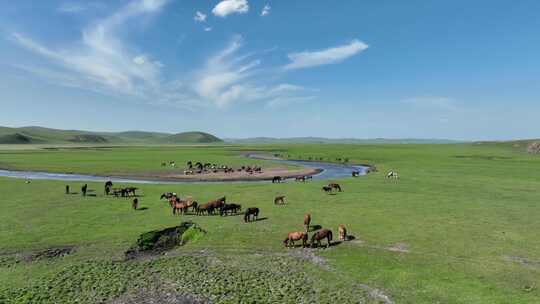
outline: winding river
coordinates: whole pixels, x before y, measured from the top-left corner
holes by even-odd
[[[32,171],[22,171],[0,170],[0,177],[18,178],[32,180],[50,180],[71,181],[104,182],[109,180],[113,182],[122,183],[157,184],[172,184],[195,183],[207,184],[210,183],[220,183],[267,182],[271,181],[259,180],[227,181],[194,181],[181,180],[175,181],[167,180],[136,178],[129,178],[109,176],[100,176],[69,173],[55,173]],[[263,155],[251,154],[246,157],[277,163],[296,165],[314,169],[319,169],[319,173],[313,175],[313,179],[322,180],[350,177],[352,171],[359,171],[361,176],[367,173],[368,167],[360,165],[345,165],[332,163],[295,160],[286,160],[269,158]]]

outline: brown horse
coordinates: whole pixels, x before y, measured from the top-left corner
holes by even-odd
[[[185,201],[179,200],[172,202],[173,215],[176,214],[184,214],[186,213],[188,208],[188,203]]]
[[[209,205],[210,209],[208,210],[210,214],[212,214],[214,210],[219,210],[226,202],[226,198],[224,195],[224,197],[214,200],[208,202],[207,204]]]
[[[139,209],[138,208],[138,200],[139,199],[135,198],[132,203],[132,208],[135,210]]]
[[[283,204],[281,205],[285,204],[285,196],[277,196],[276,198],[275,196],[274,203],[275,204]]]
[[[201,204],[196,207],[196,215],[202,215],[206,212],[209,216],[213,211],[213,207],[208,203],[206,204]]]
[[[358,177],[360,175],[360,171],[352,171],[352,177]]]
[[[343,241],[347,239],[347,231],[344,225],[341,224],[338,226],[339,238],[342,242]]]
[[[244,222],[250,222],[251,220],[251,215],[253,215],[253,219],[256,220],[257,220],[259,213],[259,208],[253,207],[249,207],[251,208],[247,208],[244,215]]]
[[[310,231],[309,230],[310,225],[311,221],[311,217],[310,214],[305,214],[304,217],[304,225],[306,229],[306,232]]]
[[[298,176],[300,177],[296,177],[295,180],[295,181],[300,182],[304,182],[306,181],[306,177],[304,176]]]
[[[286,239],[283,242],[284,246],[286,247],[290,247],[290,246],[294,247],[295,246],[294,242],[300,240],[302,240],[302,246],[305,247],[306,247],[306,245],[308,237],[307,233],[303,232],[289,232]]]
[[[326,229],[323,229],[314,233],[311,239],[311,243],[310,244],[312,248],[315,243],[316,243],[318,248],[321,244],[321,240],[326,238],[327,240],[327,246],[328,248],[331,244],[332,238],[332,233],[330,230]]]
[[[339,184],[335,183],[332,183],[328,184],[328,187],[330,187],[339,191],[340,192],[342,192],[342,190]]]

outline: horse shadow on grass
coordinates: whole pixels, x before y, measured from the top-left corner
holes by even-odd
[[[322,229],[322,226],[320,225],[310,225],[308,231],[308,232],[312,232]]]
[[[258,218],[254,220],[251,220],[255,222],[267,220],[269,219],[266,217],[261,217],[263,218]]]
[[[135,210],[140,211],[148,210],[148,207],[142,207]]]

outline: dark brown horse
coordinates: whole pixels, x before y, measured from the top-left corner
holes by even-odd
[[[290,246],[294,247],[295,246],[294,242],[300,240],[302,240],[302,246],[305,247],[308,239],[308,237],[307,233],[303,232],[289,232],[286,239],[283,242],[285,247],[290,247]]]
[[[138,200],[139,199],[135,198],[132,203],[132,208],[135,210],[139,209],[138,208]]]
[[[331,193],[332,191],[332,187],[328,186],[323,186],[321,189],[327,193]]]
[[[316,242],[318,248],[321,244],[321,240],[325,239],[326,237],[327,241],[327,246],[328,248],[331,244],[332,238],[332,233],[330,230],[326,229],[322,229],[314,233],[311,239],[311,243],[310,244],[312,248]]]
[[[218,210],[221,209],[222,206],[225,205],[226,201],[226,197],[225,196],[218,199],[210,201],[207,203],[210,208],[209,210],[209,214],[212,214],[214,210]]]
[[[281,183],[283,180],[284,179],[280,176],[274,176],[272,179],[272,183]]]
[[[232,203],[228,204],[225,204],[221,206],[220,211],[220,216],[228,215],[229,213],[232,214],[237,214],[241,209],[241,205]]]
[[[257,220],[259,213],[259,208],[255,207],[249,207],[251,208],[247,208],[244,215],[244,222],[250,222],[251,220],[251,215],[253,215],[253,219],[256,220]]]
[[[339,191],[340,192],[342,192],[342,189],[339,184],[335,183],[332,183],[328,184],[328,187],[330,187]]]
[[[285,196],[277,196],[276,198],[275,196],[274,203],[275,204],[281,204],[281,205],[285,204]]]
[[[358,177],[360,175],[360,171],[352,171],[352,177]]]
[[[306,181],[306,177],[304,176],[298,176],[300,177],[296,177],[295,180],[295,181],[300,182],[304,182]]]

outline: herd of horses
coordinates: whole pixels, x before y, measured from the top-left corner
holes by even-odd
[[[242,205],[235,203],[227,203],[226,196],[200,204],[191,197],[182,198],[173,192],[167,192],[160,195],[160,200],[165,199],[169,202],[173,215],[185,215],[191,210],[192,214],[199,216],[205,215],[209,216],[219,214],[220,216],[237,215],[242,211]],[[332,230],[318,226],[318,230],[314,231],[310,239],[309,234],[311,226],[311,214],[304,214],[304,231],[294,231],[287,233],[287,237],[283,241],[284,247],[294,247],[296,241],[302,241],[302,247],[320,247],[322,241],[326,240],[326,247],[332,246],[333,235]],[[113,183],[109,180],[105,185],[104,191],[106,195],[111,195],[124,197],[135,196],[136,187],[113,188]],[[250,207],[245,209],[243,218],[245,222],[257,221],[260,211],[258,207]],[[330,183],[322,187],[322,190],[327,193],[331,193],[335,190],[339,192],[343,191],[342,187],[336,183]],[[348,239],[346,227],[342,224],[338,226],[339,239],[343,241]],[[274,205],[285,205],[285,196],[281,195],[274,198]],[[399,178],[398,174],[394,171],[389,171],[385,178]],[[283,182],[284,178],[277,176],[272,179],[272,183],[279,183]],[[301,176],[294,179],[303,182],[313,177],[310,176]],[[138,210],[138,198],[134,198],[132,204],[132,208]],[[359,172],[353,171],[352,176],[358,176]],[[69,186],[66,186],[66,193],[69,193]],[[168,163],[174,165],[174,162]]]
[[[183,171],[184,175],[206,174],[211,173],[224,173],[245,172],[249,174],[263,173],[262,167],[253,165],[254,166],[242,166],[236,169],[230,166],[226,165],[220,165],[213,163],[208,163],[188,161],[186,164],[185,170]],[[177,166],[175,161],[165,161],[161,163],[162,168],[163,167],[169,166],[173,168]]]

